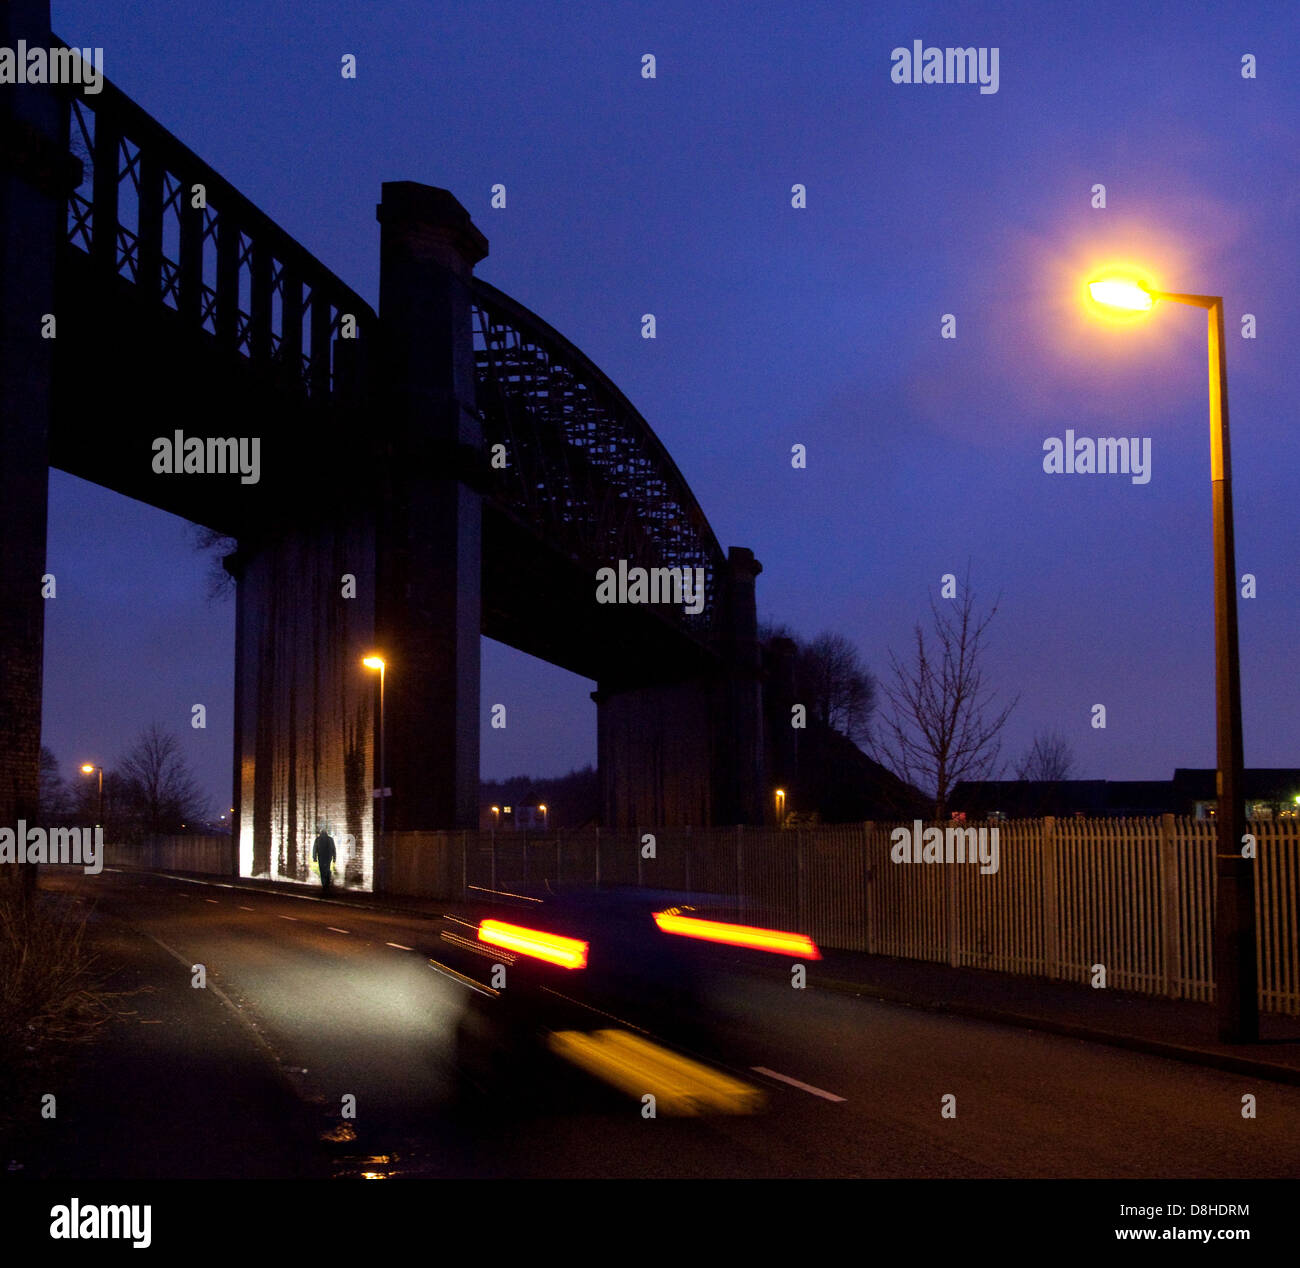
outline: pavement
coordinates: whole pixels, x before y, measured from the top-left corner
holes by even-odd
[[[822,961],[807,966],[810,987],[1070,1037],[1300,1086],[1300,1017],[1261,1014],[1259,1043],[1235,1045],[1219,1042],[1216,1013],[1212,1005],[1032,977],[907,959],[828,949]],[[336,890],[325,900],[319,886],[240,878],[231,882],[241,888],[293,894],[309,899],[434,920],[446,913],[469,915],[474,910],[473,903]],[[785,979],[787,970],[783,962],[773,973]],[[209,881],[215,878],[191,874],[191,879]]]
[[[816,974],[810,973],[808,980],[821,988],[1051,1033],[1300,1086],[1300,1017],[1261,1015],[1259,1043],[1235,1045],[1219,1042],[1214,1006],[1026,976],[856,953],[829,951]]]
[[[206,993],[192,989],[190,965],[157,939],[87,904],[88,941],[113,1017],[91,1044],[72,1048],[50,1067],[5,1089],[23,1109],[4,1139],[0,1163],[9,1178],[95,1180],[122,1178],[124,1159],[130,1157],[131,1175],[152,1178],[317,1178],[330,1175],[325,1151],[300,1148],[297,1141],[317,1139],[317,1118],[285,1078],[254,1027],[233,1007],[213,1008],[205,994],[222,994],[214,985]],[[37,1110],[40,1100],[52,1095],[53,1123]]]

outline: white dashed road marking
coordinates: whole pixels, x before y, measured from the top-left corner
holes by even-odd
[[[832,1102],[843,1102],[847,1099],[763,1067],[750,1067],[757,1073],[772,1078],[816,1096]]]

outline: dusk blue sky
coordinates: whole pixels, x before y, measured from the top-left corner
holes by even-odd
[[[53,28],[68,44],[104,47],[106,75],[377,307],[381,182],[412,179],[452,190],[491,242],[478,273],[544,317],[608,372],[665,442],[724,544],[750,546],[760,560],[759,615],[810,636],[827,629],[850,636],[876,674],[908,643],[944,573],[970,571],[978,595],[1003,601],[989,632],[988,684],[1021,700],[1004,736],[1009,758],[1050,728],[1072,743],[1080,778],[1168,778],[1174,767],[1214,765],[1211,530],[1204,314],[1169,305],[1122,329],[1096,320],[1080,300],[1081,283],[1105,261],[1132,261],[1161,287],[1225,296],[1239,573],[1256,574],[1259,596],[1239,603],[1246,765],[1300,766],[1300,690],[1295,655],[1300,617],[1300,312],[1300,10],[1292,3],[1190,3],[620,4],[247,3],[166,5],[58,0]],[[111,764],[153,719],[177,731],[217,810],[230,789],[233,607],[204,599],[206,565],[181,521],[55,472],[51,477],[49,564],[60,590],[46,608],[45,739],[69,773],[85,757]],[[556,774],[595,759],[593,684],[485,642],[482,705],[509,704],[508,730],[483,729],[483,775]],[[913,42],[999,48],[999,88],[891,83],[891,50]],[[1150,437],[1152,476],[1045,474],[1042,442],[1072,428],[1078,435]],[[192,703],[208,705],[208,730],[189,728]],[[340,77],[342,54],[356,54],[358,79]],[[1257,338],[1240,338],[1241,314],[1256,315]],[[807,470],[791,469],[793,444],[807,445]],[[507,209],[489,208],[495,182],[507,186]],[[641,78],[641,54],[656,55],[657,79]],[[940,339],[942,315],[955,314],[957,339]],[[1107,705],[1106,730],[1089,725],[1093,704]],[[645,312],[657,316],[657,339],[640,338]],[[791,208],[794,183],[807,186],[807,209]],[[1243,54],[1258,58],[1257,79],[1241,77]]]

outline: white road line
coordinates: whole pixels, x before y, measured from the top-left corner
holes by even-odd
[[[298,918],[290,916],[286,916],[278,913],[278,918],[284,919],[290,921],[297,921]]]
[[[387,942],[386,945],[398,949],[409,951],[414,950],[414,948],[393,942]]]
[[[344,930],[336,927],[328,926],[326,927],[331,931],[346,935],[350,933],[350,931]]]
[[[500,997],[500,992],[496,989],[485,985],[437,961],[430,958],[427,964],[437,972],[454,980],[482,995],[494,998]]]
[[[750,1067],[757,1073],[772,1078],[816,1096],[832,1102],[843,1102],[847,1099],[763,1067]]]
[[[207,902],[212,903],[215,905],[219,905],[218,900],[208,898],[204,900]]]
[[[247,906],[240,905],[239,910],[251,911],[249,912],[255,911],[255,909]]]

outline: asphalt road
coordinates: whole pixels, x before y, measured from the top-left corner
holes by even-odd
[[[112,1086],[98,1085],[100,1132],[73,1079],[65,1098],[73,1109],[58,1155],[89,1174],[130,1178],[163,1174],[298,1174],[523,1177],[1251,1178],[1300,1176],[1300,1089],[1079,1041],[815,989],[794,990],[779,977],[731,971],[724,962],[702,987],[719,1065],[769,1094],[766,1111],[751,1115],[643,1119],[640,1102],[564,1065],[522,1057],[508,1097],[483,1096],[456,1070],[452,1040],[470,988],[429,966],[429,958],[449,961],[443,932],[465,931],[453,921],[371,911],[282,894],[106,871],[102,876],[47,875],[43,884],[74,889],[94,902],[101,934],[127,955],[133,938],[142,995],[158,1016],[126,1018],[111,1039]],[[186,1105],[180,1120],[162,1111],[150,1130],[173,1143],[143,1147],[117,1124],[110,1151],[101,1124],[114,1122],[115,1097]],[[1257,1118],[1242,1118],[1242,1096],[1257,1097]],[[154,1045],[134,1074],[128,1067],[145,1042]],[[209,988],[192,987],[195,964],[203,964]],[[956,1117],[941,1116],[942,1098],[955,1096]],[[345,1097],[355,1097],[356,1118],[344,1118]]]

